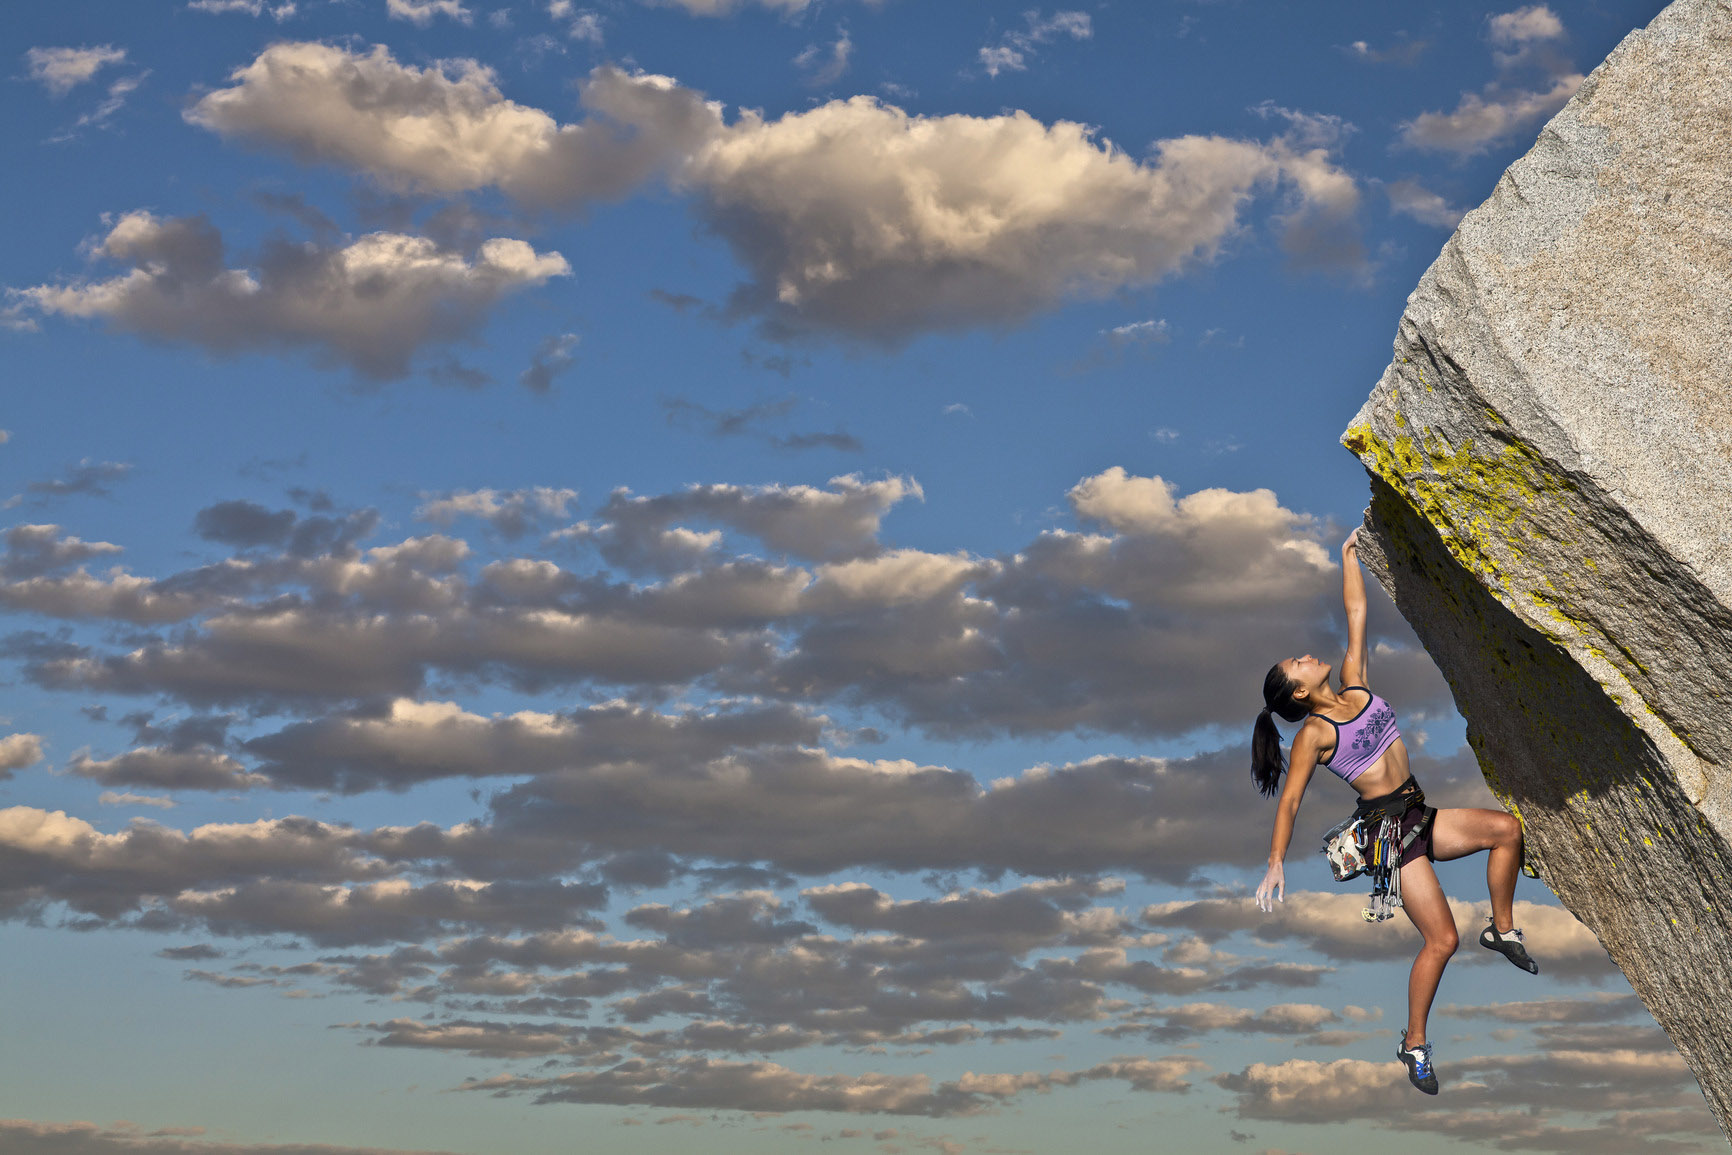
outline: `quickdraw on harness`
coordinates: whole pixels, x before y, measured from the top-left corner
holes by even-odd
[[[1326,834],[1323,849],[1336,881],[1345,881],[1364,873],[1373,879],[1369,905],[1361,910],[1364,921],[1376,923],[1394,917],[1394,911],[1402,906],[1399,865],[1404,852],[1429,829],[1436,814],[1435,808],[1426,807],[1424,794],[1411,776],[1399,789],[1387,795],[1359,801],[1352,816],[1335,826]],[[1425,814],[1404,834],[1402,830],[1404,817],[1416,807],[1423,808]]]

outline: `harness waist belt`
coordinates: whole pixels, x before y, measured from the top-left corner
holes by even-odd
[[[1411,776],[1395,790],[1387,794],[1371,798],[1361,798],[1355,806],[1355,816],[1368,823],[1387,818],[1399,819],[1416,806],[1425,806],[1425,795],[1415,779]]]

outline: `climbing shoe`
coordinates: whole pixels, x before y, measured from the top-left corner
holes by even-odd
[[[1410,1050],[1406,1045],[1406,1034],[1404,1030],[1396,1055],[1406,1065],[1410,1081],[1418,1090],[1429,1095],[1438,1095],[1438,1082],[1432,1061],[1432,1044],[1428,1042]]]
[[[1488,925],[1482,932],[1478,940],[1483,947],[1501,953],[1513,964],[1532,974],[1537,974],[1539,970],[1537,963],[1530,957],[1525,949],[1522,932],[1518,929],[1503,933],[1497,932],[1494,925]]]

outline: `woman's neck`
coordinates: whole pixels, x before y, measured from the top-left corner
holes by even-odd
[[[1321,713],[1326,712],[1342,704],[1344,700],[1342,696],[1336,692],[1326,682],[1308,696],[1310,710],[1314,713]]]

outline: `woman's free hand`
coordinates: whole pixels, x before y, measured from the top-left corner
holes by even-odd
[[[1284,903],[1284,868],[1282,863],[1277,862],[1270,865],[1256,893],[1256,900],[1260,910],[1266,913],[1274,911],[1273,903],[1278,901]]]

